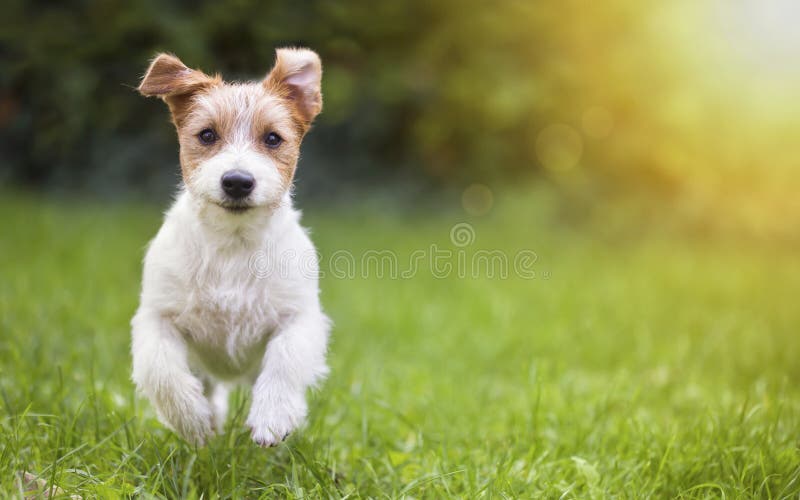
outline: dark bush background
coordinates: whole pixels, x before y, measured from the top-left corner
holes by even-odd
[[[6,2],[2,30],[2,86],[0,121],[5,132],[2,145],[3,163],[14,183],[63,189],[81,188],[96,192],[138,189],[150,190],[174,184],[176,155],[166,112],[156,100],[144,100],[133,91],[149,59],[158,51],[174,52],[188,65],[237,79],[254,79],[266,74],[273,61],[275,46],[304,45],[319,51],[325,65],[325,109],[304,149],[303,175],[316,191],[351,182],[377,182],[390,178],[433,179],[435,183],[461,181],[477,175],[497,176],[527,167],[526,152],[509,146],[508,139],[540,125],[543,100],[508,104],[500,111],[482,101],[505,91],[501,83],[509,77],[536,87],[530,73],[539,62],[532,56],[527,67],[518,65],[513,57],[504,57],[503,47],[519,45],[522,32],[507,32],[503,24],[483,17],[493,12],[484,2],[263,2],[246,0],[231,2],[116,2],[112,1]]]

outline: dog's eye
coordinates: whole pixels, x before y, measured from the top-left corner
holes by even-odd
[[[272,149],[276,148],[284,141],[279,135],[274,132],[267,133],[264,138],[264,141],[267,146]]]
[[[204,129],[198,134],[198,138],[201,143],[205,145],[211,145],[217,140],[217,136],[213,129]]]

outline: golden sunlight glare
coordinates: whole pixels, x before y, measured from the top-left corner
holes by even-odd
[[[718,1],[717,9],[724,21],[727,36],[736,55],[752,63],[760,70],[784,74],[800,72],[800,0],[746,0],[730,1]]]

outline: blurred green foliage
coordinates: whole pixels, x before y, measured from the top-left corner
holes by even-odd
[[[249,0],[202,3],[174,1],[166,2],[67,1],[58,3],[13,1],[5,2],[0,39],[2,54],[0,61],[0,123],[3,128],[3,167],[14,180],[36,185],[102,189],[175,183],[177,157],[165,110],[154,100],[146,102],[133,91],[148,60],[156,51],[172,51],[190,65],[235,79],[256,79],[271,67],[275,46],[306,45],[320,52],[325,66],[325,109],[305,149],[312,183],[320,185],[357,178],[380,179],[392,172],[418,172],[447,182],[528,168],[530,155],[525,138],[531,127],[539,127],[542,114],[552,98],[555,78],[545,80],[532,77],[543,60],[541,49],[524,41],[543,28],[527,3],[488,5],[481,2],[269,2]],[[534,22],[508,25],[509,16],[522,15]]]
[[[165,167],[178,161],[165,112],[154,100],[146,102],[133,91],[149,59],[158,51],[174,52],[188,64],[233,79],[254,79],[268,72],[278,46],[303,45],[318,51],[323,58],[325,109],[304,149],[312,183],[384,179],[393,172],[419,173],[445,183],[513,176],[540,169],[535,148],[537,133],[552,120],[578,122],[586,105],[579,70],[586,38],[608,45],[618,43],[607,30],[620,13],[609,9],[598,26],[572,25],[585,13],[581,3],[445,1],[378,2],[348,1],[285,2],[246,0],[204,3],[147,1],[128,3],[105,0],[51,4],[7,1],[2,28],[2,113],[4,163],[16,180],[42,185],[90,187],[132,186],[177,175]]]

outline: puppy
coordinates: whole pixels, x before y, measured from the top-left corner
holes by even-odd
[[[231,385],[242,382],[252,385],[252,400],[247,421],[254,442],[262,446],[275,446],[304,421],[307,413],[305,390],[323,379],[328,370],[325,362],[329,325],[318,298],[317,256],[312,243],[299,222],[300,213],[292,207],[291,187],[302,140],[322,106],[320,59],[314,52],[304,49],[279,49],[274,67],[261,82],[231,83],[189,68],[173,55],[160,54],[152,61],[138,89],[142,95],[160,97],[168,106],[178,134],[183,185],[145,256],[140,306],[132,320],[133,379],[139,391],[149,399],[162,422],[188,441],[200,445],[216,430],[221,431],[226,417],[228,394]]]

